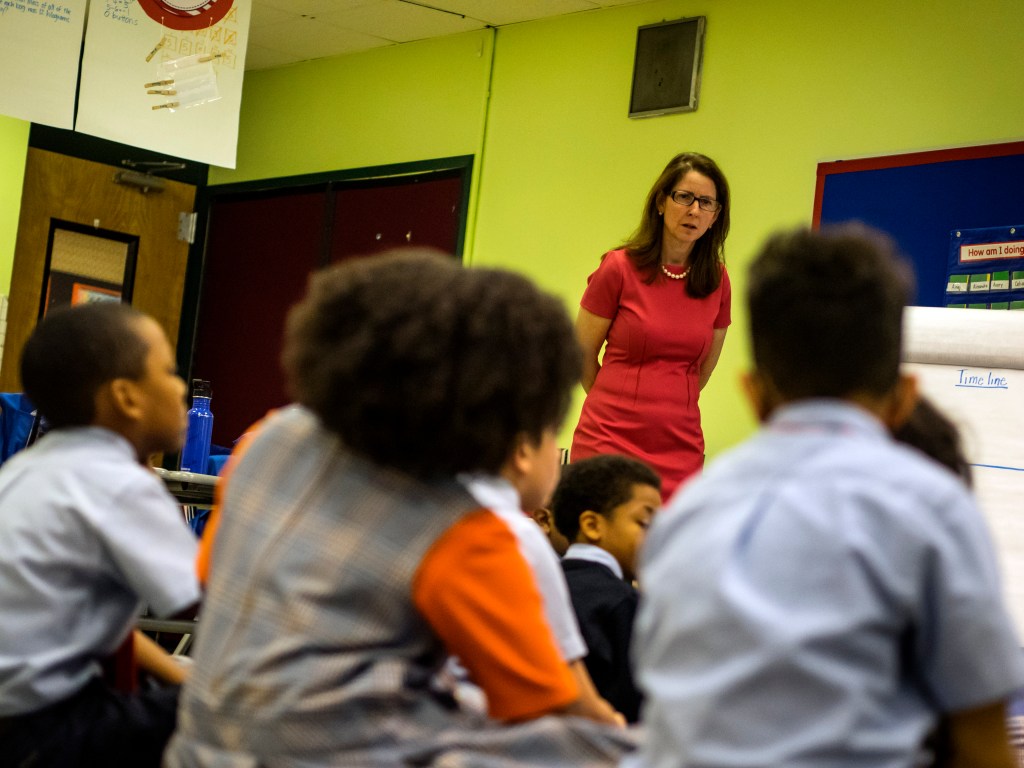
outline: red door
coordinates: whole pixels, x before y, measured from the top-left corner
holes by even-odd
[[[465,217],[465,183],[469,168],[385,179],[331,182],[259,192],[223,193],[213,190],[191,377],[211,380],[213,390],[214,444],[230,447],[245,429],[272,409],[290,402],[280,364],[283,332],[287,309],[303,296],[309,274],[319,267],[351,257],[407,245],[433,247],[454,255],[459,252]]]
[[[335,189],[330,257],[332,263],[351,256],[368,254],[407,245],[434,247],[450,255],[458,252],[463,179],[456,175],[442,176],[436,174],[429,177],[354,183]]]

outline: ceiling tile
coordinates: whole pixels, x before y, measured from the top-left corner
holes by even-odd
[[[263,5],[286,11],[294,15],[307,16],[313,16],[341,9],[353,8],[379,1],[380,0],[253,0],[254,14],[257,7]]]
[[[325,13],[320,17],[325,23],[398,42],[405,42],[463,32],[484,28],[485,24],[479,20],[396,0],[380,0],[374,3],[350,9]]]
[[[425,0],[426,4],[483,21],[494,26],[510,24],[542,18],[593,9],[597,7],[592,0],[516,0],[512,3],[508,0]]]
[[[246,56],[245,67],[246,71],[266,69],[292,64],[297,62],[295,55],[277,51],[254,44],[250,41],[246,48]]]
[[[246,68],[258,69],[355,52],[385,45],[453,34],[482,28],[486,25],[500,26],[606,7],[643,2],[647,0],[254,0]]]
[[[264,3],[254,3],[252,7],[252,13],[250,23],[250,33],[254,29],[272,28],[278,24],[294,18],[296,15]]]
[[[391,41],[350,29],[344,29],[313,19],[300,17],[279,24],[271,30],[251,30],[250,39],[253,43],[279,52],[292,54],[294,62],[326,57],[365,50],[390,44]]]

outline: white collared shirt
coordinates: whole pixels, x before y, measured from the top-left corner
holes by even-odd
[[[0,632],[0,716],[10,716],[39,709],[73,695],[101,671],[96,659],[113,653],[132,628],[142,603],[147,603],[157,615],[167,616],[197,603],[200,593],[194,569],[196,542],[178,506],[155,473],[139,464],[132,445],[119,434],[96,427],[54,430],[6,463],[0,473],[0,598],[4,619]]]
[[[601,548],[594,545],[582,543],[572,543],[566,552],[562,559],[573,559],[593,562],[607,567],[620,579],[625,579],[621,566],[612,554]]]
[[[521,554],[533,573],[541,596],[545,614],[563,658],[570,663],[587,655],[587,648],[580,631],[558,556],[540,527],[522,511],[518,492],[507,480],[495,476],[479,474],[458,476],[458,480],[481,505],[490,510],[506,523],[517,539]]]

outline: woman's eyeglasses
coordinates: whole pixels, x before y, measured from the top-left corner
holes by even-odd
[[[684,207],[689,207],[696,200],[700,209],[709,212],[715,212],[719,210],[721,205],[717,200],[707,197],[698,197],[690,192],[681,190],[671,192],[670,196],[674,202]]]

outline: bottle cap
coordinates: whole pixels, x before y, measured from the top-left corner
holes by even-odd
[[[193,397],[199,397],[212,398],[212,389],[209,381],[197,378],[192,380]]]

